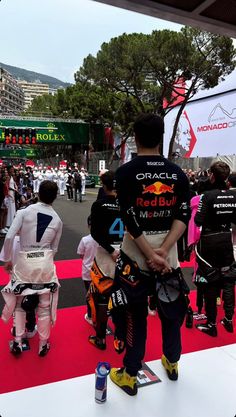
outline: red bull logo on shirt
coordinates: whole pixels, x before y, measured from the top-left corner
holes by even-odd
[[[155,198],[150,198],[150,196],[147,196],[147,198],[139,197],[136,200],[136,206],[139,207],[160,207],[171,206],[173,207],[176,203],[177,199],[178,198],[174,195],[170,198],[171,197],[167,198],[166,197],[161,195],[167,193],[174,194],[174,189],[174,184],[170,185],[167,185],[159,181],[156,182],[148,186],[143,185],[143,189],[142,194],[154,194]]]
[[[171,185],[171,186],[161,183],[163,182],[158,181],[148,186],[143,185],[143,189],[142,194],[148,193],[152,193],[153,194],[158,195],[169,192],[170,193],[174,193],[174,184]]]
[[[173,206],[175,205],[177,200],[176,196],[174,196],[170,199],[166,199],[165,197],[156,197],[152,199],[145,199],[140,197],[136,199],[136,206],[139,207],[156,207]]]

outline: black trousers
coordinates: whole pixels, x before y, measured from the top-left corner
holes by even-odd
[[[67,192],[68,198],[69,199],[73,199],[73,189],[71,185],[66,185]]]
[[[82,202],[82,189],[81,185],[79,185],[75,184],[74,187],[74,201],[77,202],[77,195],[79,192],[79,201]]]
[[[235,300],[235,285],[234,281],[228,281],[223,279],[220,281],[205,285],[204,298],[205,296],[205,308],[208,322],[212,323],[216,323],[217,311],[217,298],[221,289],[223,290],[223,306],[227,319],[231,320],[234,314]]]
[[[162,349],[164,354],[169,361],[169,362],[173,363],[177,362],[180,358],[182,349],[181,338],[181,327],[184,321],[187,310],[187,301],[184,295],[180,295],[176,301],[169,303],[164,303],[158,299],[157,304],[158,313],[161,321],[162,335]]]
[[[235,282],[233,281],[225,281],[222,286],[223,292],[222,299],[223,297],[223,306],[225,313],[226,318],[230,320],[232,320],[233,314],[234,316],[235,300]]]
[[[27,331],[32,332],[34,330],[36,323],[36,315],[35,310],[31,310],[33,311],[27,311],[26,314],[26,327]]]
[[[126,332],[126,351],[124,356],[123,363],[128,373],[132,376],[136,376],[138,372],[142,367],[142,361],[145,354],[145,350],[147,334],[147,328],[148,302],[146,298],[137,303],[130,302],[127,306],[125,311],[120,316],[120,324],[118,316],[115,324],[116,328],[115,335],[121,339],[124,337],[124,332]],[[162,328],[162,345],[164,354],[170,362],[177,362],[180,358],[182,346],[181,345],[181,332],[180,330],[184,320],[187,309],[187,303],[185,297],[181,295],[174,303],[164,303],[157,299],[157,306]]]
[[[204,304],[205,290],[205,284],[199,283],[196,284],[197,288],[197,292],[196,303],[198,311],[198,314],[201,314]]]
[[[105,296],[97,292],[92,294],[95,306],[96,312],[96,324],[95,328],[96,332],[96,336],[101,339],[105,339],[106,337],[106,332],[108,317],[107,310],[108,312],[108,307],[109,295],[105,295]]]
[[[147,299],[143,300],[145,301],[135,304],[129,304],[126,309],[126,349],[125,354],[123,359],[123,363],[129,375],[136,376],[138,372],[142,367],[142,361],[144,357],[145,353],[146,340],[147,336],[147,326],[148,304]]]

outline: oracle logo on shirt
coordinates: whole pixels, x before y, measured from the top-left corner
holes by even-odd
[[[170,174],[166,172],[158,173],[150,173],[146,172],[144,173],[140,173],[136,175],[136,179],[138,180],[151,179],[151,180],[156,179],[160,179],[164,180],[165,179],[174,180],[178,180],[178,177],[176,173],[174,173]]]

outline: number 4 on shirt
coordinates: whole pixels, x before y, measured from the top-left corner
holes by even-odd
[[[122,238],[124,234],[124,225],[122,220],[120,219],[122,218],[116,218],[111,226],[109,230],[109,234],[112,235],[119,235],[119,238]]]

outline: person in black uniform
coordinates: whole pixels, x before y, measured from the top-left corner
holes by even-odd
[[[127,232],[124,236],[120,255],[117,261],[117,267],[115,279],[115,287],[120,287],[127,299],[126,312],[126,321],[127,325],[125,345],[126,349],[123,361],[124,368],[111,368],[110,379],[129,395],[137,395],[137,373],[141,369],[144,356],[147,330],[147,318],[148,310],[147,300],[150,293],[155,293],[158,311],[162,325],[163,354],[162,363],[166,370],[169,378],[175,381],[178,377],[178,362],[181,352],[181,343],[180,328],[183,323],[187,307],[186,298],[182,290],[184,283],[179,266],[177,251],[177,241],[184,232],[190,216],[189,201],[189,182],[183,171],[177,166],[160,155],[159,146],[163,138],[164,128],[164,123],[161,117],[153,114],[141,114],[134,123],[134,131],[138,154],[134,159],[120,167],[116,173],[116,188],[122,216]],[[153,279],[154,275],[158,278],[157,282]]]
[[[79,201],[82,202],[82,179],[80,174],[77,168],[75,168],[73,176],[74,194],[74,201],[77,202],[77,196],[79,192]]]
[[[69,169],[67,176],[66,186],[67,192],[68,200],[73,200],[73,176],[70,170]]]
[[[106,347],[106,330],[108,317],[107,313],[109,297],[113,283],[116,260],[119,253],[120,244],[122,240],[124,232],[123,222],[121,221],[120,210],[116,197],[116,193],[114,189],[114,173],[110,171],[106,171],[100,178],[105,192],[104,197],[94,202],[91,209],[91,234],[94,240],[99,244],[91,272],[92,283],[91,283],[88,295],[88,301],[92,311],[92,319],[97,334],[89,336],[89,342],[103,351]]]
[[[97,199],[100,199],[104,197],[105,195],[104,187],[101,185],[99,188],[97,196]],[[107,169],[102,169],[99,173],[99,180],[103,174],[109,170]]]
[[[236,193],[236,172],[232,172],[229,177],[228,180],[228,188]],[[233,240],[234,258],[236,262],[236,224],[232,224],[232,234]]]
[[[217,337],[217,328],[216,324],[217,310],[217,305],[216,300],[218,296],[220,289],[223,289],[223,296],[225,316],[221,323],[228,332],[233,332],[233,318],[235,302],[235,294],[234,290],[236,275],[236,271],[233,266],[234,260],[231,225],[236,223],[236,194],[235,190],[227,189],[226,181],[230,173],[230,169],[228,165],[222,161],[214,162],[210,169],[210,179],[213,189],[205,193],[201,198],[195,218],[195,222],[197,226],[202,227],[201,237],[197,247],[197,255],[198,269],[196,275],[196,279],[206,284],[205,291],[205,306],[207,319],[206,323],[196,325],[197,329],[213,337]]]

